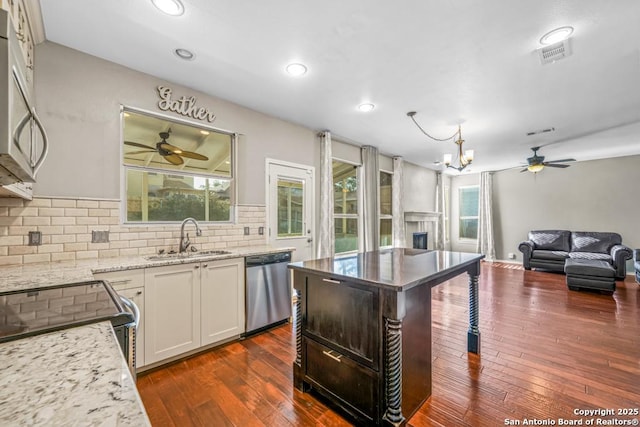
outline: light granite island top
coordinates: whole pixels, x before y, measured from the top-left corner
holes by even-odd
[[[7,342],[0,344],[0,426],[151,426],[111,326],[108,321]]]

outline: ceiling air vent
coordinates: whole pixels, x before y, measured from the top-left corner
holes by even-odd
[[[570,39],[566,39],[562,41],[539,49],[539,52],[541,63],[544,64],[552,63],[571,55],[571,50]]]

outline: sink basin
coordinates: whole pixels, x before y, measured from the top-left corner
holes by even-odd
[[[209,250],[205,251],[188,252],[178,253],[172,253],[162,254],[144,257],[150,261],[158,261],[176,259],[189,259],[210,256],[231,254],[231,252],[223,250]]]

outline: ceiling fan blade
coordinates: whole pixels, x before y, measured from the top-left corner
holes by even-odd
[[[182,151],[182,152],[178,154],[183,157],[185,157],[193,159],[206,161],[210,159],[206,156],[202,155],[198,153],[187,151]]]
[[[128,141],[124,141],[125,146],[126,145],[133,146],[141,148],[144,148],[155,151],[155,148],[150,146],[134,142]]]
[[[184,151],[180,148],[172,145],[165,142],[161,142],[157,145],[162,149],[175,154],[180,154]]]
[[[174,164],[175,165],[179,165],[183,164],[183,159],[177,154],[171,154],[163,156],[165,160],[166,160],[170,163]]]
[[[556,160],[545,162],[548,163],[556,163],[571,162],[576,161],[576,159],[570,158],[566,159]]]
[[[563,164],[553,164],[545,163],[545,166],[549,167],[562,168],[566,168],[570,166],[571,165]]]
[[[129,155],[135,155],[145,153],[154,153],[157,151],[155,150],[141,150],[139,151],[127,152],[124,154]]]

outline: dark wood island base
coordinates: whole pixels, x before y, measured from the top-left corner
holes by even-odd
[[[294,287],[297,297],[294,313],[294,324],[296,340],[296,358],[293,365],[294,386],[304,392],[313,389],[349,415],[359,424],[395,426],[403,425],[431,395],[431,288],[464,272],[469,275],[469,311],[468,352],[480,353],[480,333],[478,327],[478,279],[482,255],[475,254],[407,249],[389,249],[358,254],[351,257],[322,259],[289,264],[294,271]]]

